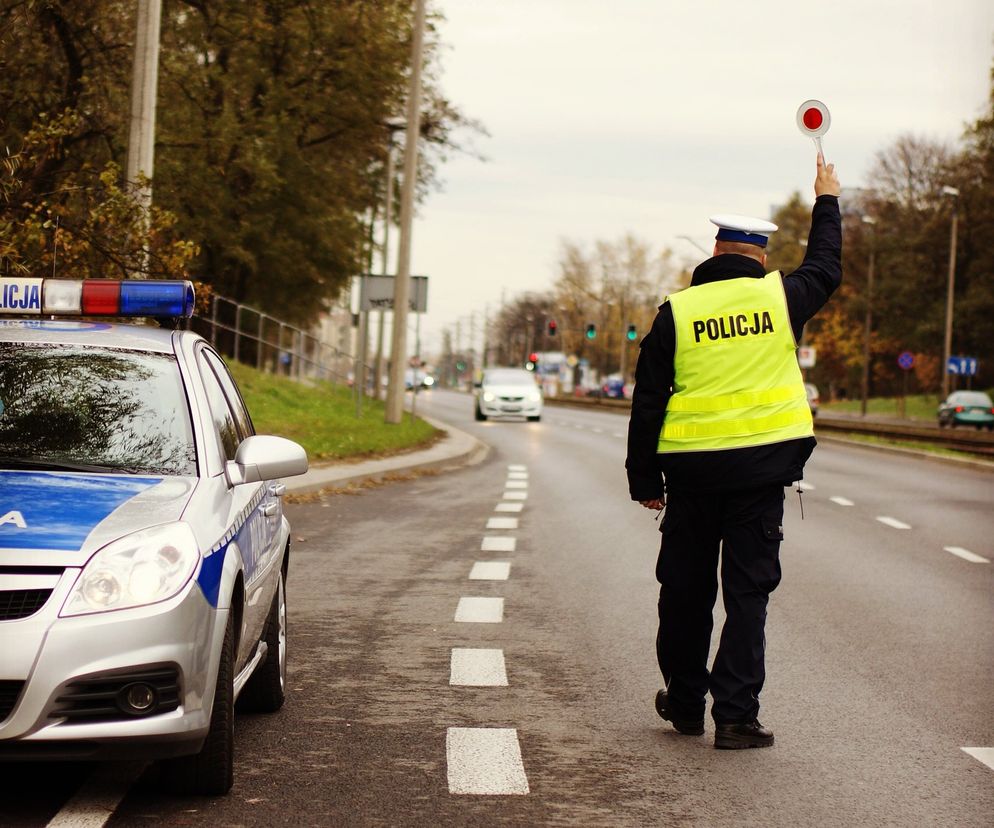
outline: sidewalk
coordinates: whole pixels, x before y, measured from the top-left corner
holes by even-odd
[[[380,480],[391,474],[420,471],[430,469],[448,469],[483,462],[490,450],[489,446],[476,438],[448,424],[426,417],[421,418],[444,433],[443,437],[429,448],[383,458],[360,461],[312,465],[305,475],[283,479],[288,493],[297,494],[318,491],[325,488],[340,488],[352,484]]]

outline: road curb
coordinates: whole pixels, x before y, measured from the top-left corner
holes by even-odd
[[[990,462],[971,458],[960,458],[936,454],[918,449],[869,443],[823,433],[818,435],[816,431],[816,438],[820,441],[839,443],[847,446],[906,455],[941,463],[947,465],[989,472],[994,472],[994,462]]]
[[[352,484],[381,481],[393,475],[432,470],[449,470],[482,462],[489,454],[491,447],[477,438],[446,423],[427,417],[421,418],[445,434],[440,440],[428,448],[384,458],[366,460],[355,463],[338,463],[313,465],[306,474],[284,480],[288,494],[312,493],[328,488],[342,488]]]

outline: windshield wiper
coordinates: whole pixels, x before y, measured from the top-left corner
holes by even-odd
[[[48,461],[6,456],[0,456],[0,469],[7,470],[40,470],[86,472],[108,474],[136,474],[136,470],[100,465],[71,463],[63,461]]]

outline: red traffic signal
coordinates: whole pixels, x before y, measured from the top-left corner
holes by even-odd
[[[549,336],[556,336],[558,328],[557,323],[555,319],[550,319],[548,322],[547,332]]]
[[[528,361],[533,363],[537,363],[538,361],[538,354],[536,353],[531,353],[530,355],[529,353]]]

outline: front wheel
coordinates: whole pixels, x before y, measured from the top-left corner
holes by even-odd
[[[179,794],[216,796],[226,794],[233,785],[234,745],[234,692],[233,688],[234,668],[234,640],[232,615],[229,610],[224,636],[218,670],[217,682],[211,712],[209,731],[199,754],[164,760],[160,766],[160,777],[163,787],[170,792]]]
[[[478,404],[475,409],[475,421],[487,421],[487,415],[483,414]]]
[[[266,622],[262,640],[267,644],[267,654],[264,661],[258,665],[239,697],[237,706],[239,711],[247,712],[270,713],[278,711],[283,705],[285,700],[287,657],[287,608],[284,572],[280,571],[276,592]]]

